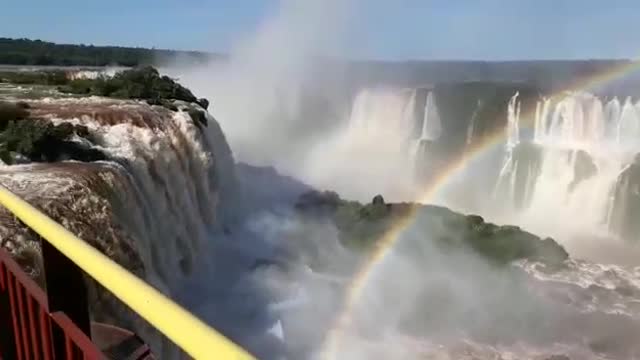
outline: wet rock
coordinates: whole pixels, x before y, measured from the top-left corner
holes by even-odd
[[[88,129],[84,126],[67,123],[56,125],[44,120],[26,119],[28,120],[9,121],[0,136],[0,158],[8,165],[29,162],[52,162],[71,159],[88,162],[101,160],[105,160],[106,156],[100,151],[79,142],[73,141],[74,136],[85,138],[90,138]]]
[[[561,266],[568,257],[566,250],[551,238],[542,239],[515,226],[500,226],[485,222],[481,216],[475,215],[466,216],[441,207],[416,204],[395,204],[385,203],[382,197],[376,196],[370,205],[341,199],[336,193],[312,191],[304,194],[299,198],[296,208],[305,216],[319,217],[332,221],[338,229],[342,243],[348,247],[361,249],[375,246],[377,241],[383,238],[390,228],[397,226],[398,222],[406,221],[406,216],[420,216],[422,221],[415,221],[416,226],[423,226],[424,241],[432,241],[445,249],[471,249],[495,264],[503,265],[522,258],[540,262],[554,268]],[[433,223],[440,224],[434,227]]]
[[[19,103],[5,102],[0,102],[0,130],[5,128],[7,123],[13,120],[21,120],[26,118],[29,116],[28,107],[23,106]]]
[[[325,209],[334,211],[342,204],[343,200],[341,200],[337,193],[329,191],[322,192],[313,190],[305,193],[301,195],[295,205],[295,209],[302,210]]]
[[[539,261],[548,265],[559,266],[568,258],[568,254],[565,249],[552,239],[548,238],[542,240],[533,234],[526,232],[515,226],[500,226],[489,223],[484,223],[480,217],[476,216],[467,216],[468,226],[467,231],[464,237],[466,243],[482,255],[489,259],[498,263],[508,263],[520,259],[528,259],[534,261]]]
[[[561,354],[562,355],[553,355],[546,358],[544,359],[547,360],[571,360],[569,356]]]
[[[570,160],[575,156],[574,169],[574,175],[572,180],[568,187],[569,192],[573,191],[574,188],[581,182],[587,180],[596,174],[598,170],[593,159],[586,151],[582,150],[577,150],[569,153]]]
[[[172,101],[164,99],[155,98],[153,99],[147,99],[146,102],[150,105],[155,105],[162,106],[168,109],[174,111],[178,111],[179,109],[178,108]]]
[[[385,204],[384,197],[383,199],[382,195],[377,195],[373,198],[372,203],[374,205],[383,205]]]
[[[452,153],[464,149],[467,144],[471,146],[482,142],[484,138],[504,129],[507,122],[506,114],[509,102],[516,92],[520,93],[518,99],[522,102],[522,113],[526,114],[532,109],[539,98],[540,90],[529,84],[508,82],[474,81],[466,82],[450,82],[437,84],[434,89],[435,98],[443,127],[442,137],[438,140]],[[471,120],[474,119],[472,136],[467,136]]]
[[[210,104],[209,100],[208,100],[205,98],[200,98],[195,102],[199,105],[204,109],[207,110]]]
[[[611,196],[612,200],[611,207],[612,211],[608,220],[609,230],[623,238],[623,239],[637,241],[640,233],[640,224],[637,220],[640,215],[640,153],[635,157],[634,161],[625,167],[618,177]]]
[[[205,112],[201,110],[199,110],[195,108],[189,108],[188,113],[191,118],[196,126],[200,127],[201,126],[205,126],[205,128],[208,124],[208,121]]]

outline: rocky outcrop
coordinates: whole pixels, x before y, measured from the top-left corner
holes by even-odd
[[[623,169],[618,177],[611,194],[610,215],[608,221],[609,228],[614,233],[625,239],[636,241],[640,232],[640,222],[637,221],[640,214],[640,154],[637,154],[633,162]]]
[[[150,66],[146,66],[116,73],[113,77],[99,77],[95,79],[78,79],[72,80],[66,85],[59,87],[59,91],[70,93],[84,95],[93,95],[127,99],[138,99],[159,101],[164,99],[179,100],[195,103],[199,101],[204,108],[208,107],[208,101],[205,99],[198,100],[190,90],[177,83],[167,76],[160,76],[159,72],[154,68]]]
[[[26,120],[9,121],[0,134],[0,158],[4,163],[9,165],[24,161],[24,159],[35,162],[54,162],[64,160],[76,160],[86,162],[105,160],[106,156],[100,151],[87,145],[89,133],[85,126],[66,123],[55,125],[47,121],[35,119]]]
[[[340,234],[340,239],[345,246],[366,251],[375,247],[378,240],[387,232],[398,224],[412,222],[407,227],[416,226],[424,241],[430,241],[445,250],[473,250],[491,262],[498,264],[505,264],[518,260],[527,259],[533,261],[539,261],[548,265],[559,266],[568,258],[568,254],[563,247],[550,238],[542,239],[515,226],[500,226],[485,222],[482,217],[475,215],[466,216],[442,207],[426,205],[403,203],[388,204],[377,195],[369,205],[340,199],[335,193],[312,191],[301,196],[296,207],[303,217],[327,217],[335,224]],[[419,217],[420,221],[411,222]]]
[[[593,176],[597,174],[598,169],[593,159],[589,153],[583,150],[570,151],[569,155],[570,161],[573,160],[574,168],[574,176],[571,182],[568,187],[569,193],[578,185],[583,181],[590,179]]]

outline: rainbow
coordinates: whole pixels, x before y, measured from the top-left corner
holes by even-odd
[[[417,197],[417,202],[406,215],[396,221],[376,242],[376,246],[368,259],[360,269],[353,277],[348,289],[342,309],[327,336],[322,351],[322,359],[337,359],[340,337],[351,323],[351,315],[377,266],[383,262],[385,256],[398,240],[403,232],[415,221],[418,210],[422,204],[429,202],[455,178],[461,174],[468,166],[484,156],[491,149],[505,142],[505,132],[502,128],[484,138],[448,164],[425,188],[421,195]],[[553,101],[557,101],[565,97],[568,93],[592,90],[594,87],[604,85],[636,70],[640,70],[640,59],[627,61],[620,65],[581,79],[548,97]],[[536,114],[532,111],[521,115],[520,120],[521,127],[530,127],[534,125]]]

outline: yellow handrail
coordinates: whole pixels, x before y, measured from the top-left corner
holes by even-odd
[[[219,359],[242,360],[254,359],[250,354],[214,330],[199,319],[175,303],[167,297],[107,257],[90,245],[77,237],[53,220],[4,187],[0,185],[0,203],[10,211],[24,223],[52,245],[94,279],[160,331],[195,359]]]

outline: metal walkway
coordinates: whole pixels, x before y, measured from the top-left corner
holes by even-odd
[[[37,285],[4,250],[0,248],[0,360],[108,359],[129,360],[154,359],[150,350],[139,337],[129,331],[108,325],[90,322],[84,276],[88,275],[195,359],[213,359],[248,360],[254,357],[146,283],[122,267],[5,188],[0,185],[0,204],[41,237],[42,255],[46,292]]]

